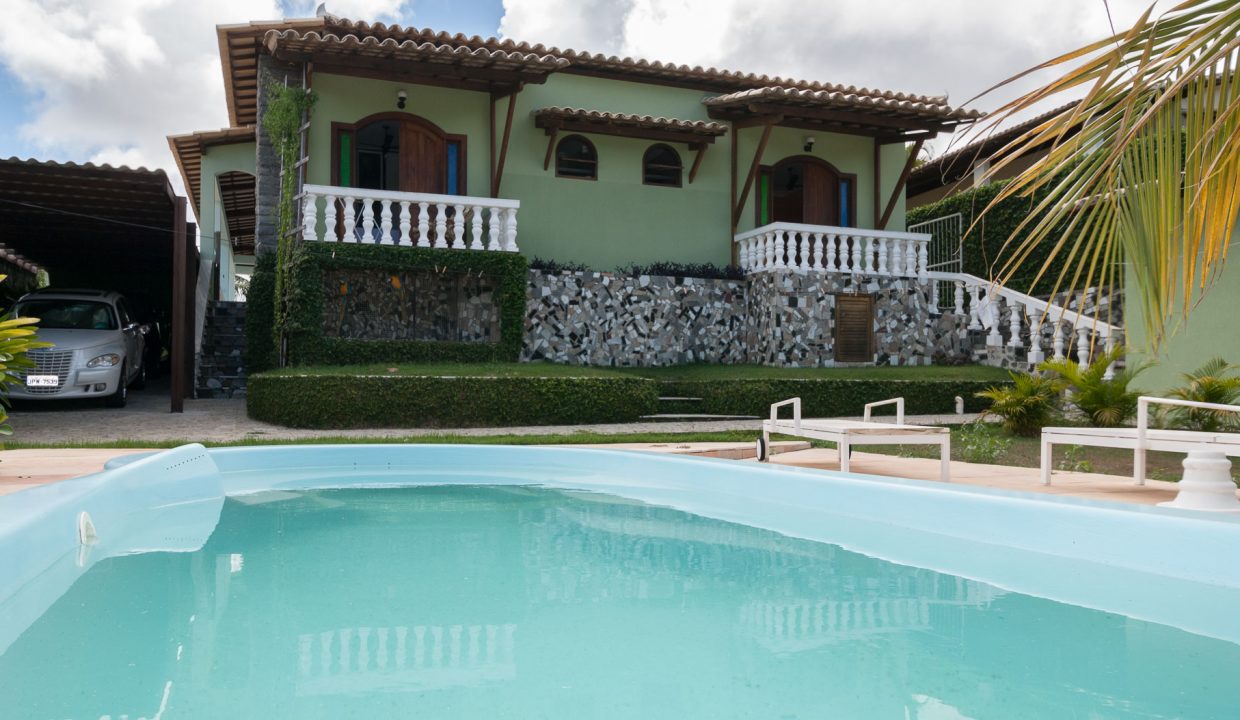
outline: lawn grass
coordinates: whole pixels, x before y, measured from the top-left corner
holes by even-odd
[[[489,377],[641,377],[663,381],[698,381],[748,379],[757,380],[801,379],[972,380],[1002,380],[1008,377],[1005,370],[981,365],[823,368],[785,368],[754,365],[729,365],[697,364],[660,367],[625,368],[608,368],[566,365],[542,362],[525,363],[453,363],[381,364],[346,366],[316,366],[287,368],[270,372],[277,375],[377,375]]]

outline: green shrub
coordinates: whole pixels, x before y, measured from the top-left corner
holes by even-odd
[[[266,252],[259,255],[246,292],[245,335],[245,365],[248,373],[252,374],[277,367],[278,359],[274,330],[275,320],[275,276],[276,258],[274,253]]]
[[[961,455],[966,462],[991,464],[1005,456],[1010,449],[1013,441],[1009,438],[1003,436],[991,424],[979,421],[963,424],[959,431],[958,440]]]
[[[515,253],[315,242],[302,244],[293,251],[288,273],[285,320],[280,328],[287,338],[287,365],[335,365],[380,362],[471,362],[514,361],[518,360],[523,340],[528,266],[524,257]],[[323,272],[335,268],[397,272],[430,269],[451,273],[491,275],[497,282],[497,302],[500,314],[500,340],[494,343],[405,340],[366,340],[325,337],[323,331]]]
[[[1240,378],[1232,374],[1239,368],[1216,356],[1192,372],[1180,374],[1185,384],[1170,391],[1167,397],[1189,401],[1233,405],[1240,404]],[[1240,419],[1240,414],[1221,410],[1164,406],[1165,418],[1175,425],[1186,429],[1210,432],[1235,429]]]
[[[714,414],[768,416],[771,404],[793,397],[801,397],[803,417],[861,416],[866,403],[897,397],[905,397],[907,414],[954,413],[955,397],[964,397],[967,411],[980,411],[986,404],[975,397],[977,392],[993,383],[985,381],[961,380],[815,379],[727,379],[692,381],[664,381],[661,386],[663,396],[702,397],[699,412]],[[880,408],[878,412],[891,412],[891,408]]]
[[[249,377],[247,389],[247,413],[254,419],[291,427],[316,428],[444,427],[503,426],[632,422],[657,411],[658,383],[639,378],[567,377],[456,377],[353,375],[298,375],[286,370]]]
[[[1131,420],[1136,415],[1139,393],[1129,389],[1129,384],[1146,366],[1138,366],[1117,371],[1111,379],[1104,378],[1107,368],[1123,356],[1125,350],[1121,347],[1115,347],[1110,351],[1101,353],[1086,367],[1082,368],[1075,362],[1067,358],[1045,361],[1039,365],[1039,369],[1057,374],[1072,391],[1068,401],[1082,412],[1095,427],[1117,427]]]
[[[1012,434],[1022,436],[1037,436],[1043,427],[1049,425],[1058,413],[1058,402],[1063,389],[1063,381],[1056,377],[1022,372],[1009,372],[1013,382],[1005,386],[994,386],[976,393],[977,397],[992,401],[985,414],[998,417],[1004,430]]]

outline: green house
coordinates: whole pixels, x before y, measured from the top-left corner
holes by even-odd
[[[856,232],[859,243],[886,247],[911,272],[903,247],[904,187],[914,146],[975,118],[977,113],[952,108],[946,99],[603,55],[327,17],[218,27],[230,128],[169,137],[195,207],[218,298],[232,298],[232,276],[247,273],[255,253],[275,247],[274,213],[281,169],[262,129],[265,89],[272,82],[310,87],[318,97],[304,133],[301,163],[294,169],[303,188],[303,236],[309,240],[497,250],[605,270],[627,263],[754,264],[762,231],[783,224],[803,230],[807,262],[813,230],[828,238],[827,254],[848,262],[844,238]]]

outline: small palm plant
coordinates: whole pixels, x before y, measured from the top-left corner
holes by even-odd
[[[10,435],[13,429],[7,424],[8,386],[20,383],[16,370],[33,365],[26,356],[28,351],[39,348],[50,347],[50,343],[39,342],[35,336],[37,318],[15,317],[11,312],[4,315],[0,322],[0,435]],[[0,283],[5,279],[6,275],[0,275]]]
[[[1070,402],[1085,415],[1095,427],[1117,427],[1131,420],[1136,415],[1139,393],[1129,389],[1130,382],[1145,369],[1145,365],[1119,370],[1109,379],[1105,377],[1108,368],[1123,356],[1125,351],[1123,347],[1118,346],[1100,354],[1084,368],[1067,358],[1044,361],[1038,366],[1040,370],[1058,375],[1071,390]]]
[[[1240,378],[1232,374],[1239,367],[1229,363],[1217,356],[1192,372],[1180,374],[1185,384],[1170,391],[1167,396],[1177,399],[1200,402],[1234,405],[1240,403]],[[1240,417],[1236,413],[1202,408],[1171,407],[1166,410],[1166,418],[1177,426],[1192,430],[1212,432],[1234,427]]]
[[[993,403],[983,414],[997,416],[1004,430],[1013,435],[1036,436],[1044,426],[1049,425],[1058,412],[1058,404],[1064,383],[1055,376],[1018,372],[1009,372],[1013,383],[1008,386],[994,386],[976,393],[977,397],[989,399]]]

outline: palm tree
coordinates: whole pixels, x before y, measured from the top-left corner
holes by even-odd
[[[1083,368],[1073,360],[1065,358],[1044,361],[1038,366],[1038,370],[1057,374],[1071,390],[1070,401],[1097,427],[1118,427],[1133,418],[1137,413],[1139,393],[1128,388],[1132,381],[1146,366],[1126,367],[1114,372],[1113,377],[1106,377],[1109,367],[1125,356],[1125,348],[1118,346],[1101,353]]]
[[[1085,94],[1076,106],[1035,126],[1008,144],[989,174],[999,173],[1024,153],[1046,143],[1052,148],[1047,155],[1014,177],[994,198],[976,222],[1009,197],[1030,197],[1032,211],[1007,241],[994,280],[1006,283],[1037,248],[1051,248],[1036,278],[1053,278],[1058,289],[1079,292],[1092,285],[1118,287],[1121,257],[1127,262],[1136,285],[1127,287],[1129,299],[1139,304],[1153,346],[1162,344],[1175,317],[1186,313],[1221,270],[1240,207],[1240,0],[1186,0],[1155,17],[1152,4],[1131,28],[1053,59],[1001,83],[987,93],[1040,71],[1064,71],[1060,77],[1007,103],[987,118],[991,128],[1054,99]]]
[[[1178,399],[1199,402],[1233,405],[1240,401],[1240,378],[1231,373],[1240,368],[1217,357],[1208,361],[1201,367],[1191,372],[1180,374],[1185,384],[1170,391],[1167,396]],[[1176,407],[1168,409],[1167,414],[1174,424],[1192,430],[1214,432],[1236,424],[1236,414],[1225,411],[1187,407]]]

